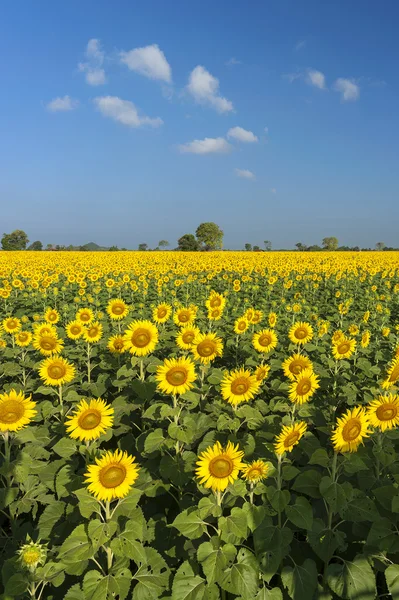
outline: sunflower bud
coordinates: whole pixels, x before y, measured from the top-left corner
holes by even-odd
[[[19,560],[24,567],[28,569],[33,573],[39,565],[43,565],[46,560],[47,550],[46,546],[37,542],[33,542],[28,535],[27,540],[29,543],[23,545],[18,552],[19,556]]]

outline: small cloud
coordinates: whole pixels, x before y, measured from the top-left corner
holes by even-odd
[[[230,128],[227,134],[227,137],[232,138],[238,141],[246,143],[252,143],[258,141],[257,135],[256,137],[253,132],[249,131],[237,126],[237,127]]]
[[[224,64],[227,66],[233,66],[242,64],[242,61],[235,59],[237,58],[232,57]]]
[[[269,128],[268,127],[264,127],[264,131],[267,135],[269,132]]]
[[[47,110],[51,112],[62,112],[74,110],[79,104],[78,100],[73,100],[70,96],[66,95],[63,97],[59,97],[55,98],[49,102],[46,106]]]
[[[316,70],[310,69],[308,69],[306,77],[306,83],[320,89],[326,89],[325,75],[321,72]]]
[[[140,115],[137,109],[133,103],[115,96],[95,97],[94,103],[103,116],[108,117],[128,127],[137,128],[147,125],[153,127],[157,127],[163,124],[163,121],[159,117],[151,118],[144,115]]]
[[[224,138],[221,137],[217,138],[206,138],[202,140],[193,140],[193,141],[179,146],[180,153],[185,153],[202,154],[200,155],[215,153],[226,153],[232,151],[232,147]]]
[[[194,68],[189,77],[189,82],[186,89],[195,100],[200,104],[208,105],[210,106],[220,113],[233,111],[233,105],[231,101],[223,97],[218,94],[219,88],[219,80],[213,76],[202,66],[199,65]]]
[[[343,102],[351,101],[355,101],[359,99],[360,93],[360,88],[358,84],[352,79],[339,78],[334,82],[333,89],[336,91],[341,93],[341,98]]]
[[[306,40],[302,40],[297,42],[294,48],[297,52],[304,48],[306,45]]]
[[[282,74],[283,79],[286,79],[289,83],[293,83],[296,80],[302,77],[302,74],[297,72],[295,73]]]
[[[245,169],[240,169],[236,168],[235,171],[236,175],[241,178],[249,179],[253,180],[255,179],[255,175],[252,171]]]
[[[276,188],[271,188],[270,191],[272,194],[276,194],[277,192]]]
[[[80,72],[84,72],[86,81],[89,85],[96,86],[106,84],[106,78],[104,69],[102,67],[104,60],[105,54],[101,49],[101,45],[98,39],[93,38],[89,40],[86,49],[85,54],[87,61],[77,65]]]
[[[121,62],[125,64],[129,69],[138,73],[150,79],[162,81],[170,84],[172,80],[172,70],[163,52],[156,43],[148,46],[134,49],[127,52],[121,52],[120,54]]]

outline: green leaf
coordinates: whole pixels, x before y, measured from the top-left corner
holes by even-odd
[[[318,573],[316,563],[310,559],[306,559],[302,565],[295,565],[295,567],[287,566],[283,568],[281,575],[282,582],[292,600],[309,600],[313,595],[317,587],[317,583]]]
[[[294,505],[290,505],[286,507],[286,515],[289,521],[298,527],[308,530],[312,529],[313,519],[313,514],[312,507],[310,503],[306,498],[302,497],[297,497]]]
[[[292,488],[295,491],[302,494],[305,494],[313,498],[321,498],[319,487],[322,476],[320,472],[312,469],[301,473],[296,478]]]
[[[266,493],[269,501],[272,507],[278,512],[283,512],[285,508],[288,504],[290,500],[290,494],[288,490],[279,490],[271,485],[267,487],[267,491]]]
[[[399,565],[395,564],[391,564],[385,571],[385,576],[388,588],[393,600],[399,600]]]
[[[316,554],[326,563],[328,563],[333,555],[337,548],[342,552],[346,548],[345,541],[345,534],[337,529],[333,530],[328,529],[323,520],[319,519],[315,519],[313,523],[313,530],[308,533],[308,540],[311,547]]]
[[[98,519],[91,519],[88,525],[88,536],[92,544],[94,552],[95,553],[114,535],[117,529],[117,523],[113,521],[106,523]]]
[[[210,591],[205,580],[200,576],[195,574],[193,569],[189,562],[185,561],[176,572],[173,582],[171,600],[207,600],[212,598]]]
[[[53,446],[52,450],[57,454],[63,458],[68,458],[76,453],[77,445],[75,441],[70,438],[63,437]]]
[[[89,519],[94,512],[98,512],[99,508],[99,504],[97,500],[87,491],[87,488],[82,488],[73,492],[73,494],[77,496],[78,500],[78,507],[80,512],[83,518]]]
[[[345,491],[341,485],[333,481],[330,477],[326,476],[322,478],[319,486],[320,492],[328,504],[331,510],[335,513],[345,508],[347,504]]]
[[[237,507],[232,508],[230,516],[224,517],[220,517],[218,521],[218,527],[221,532],[221,539],[226,542],[235,543],[239,543],[247,537],[247,516],[244,510]]]
[[[226,570],[219,584],[223,589],[232,594],[240,596],[244,600],[253,600],[258,590],[259,574],[259,569],[257,561],[254,555],[248,549],[240,549],[237,555],[237,562]]]
[[[382,551],[387,552],[395,552],[399,551],[399,540],[396,529],[393,522],[387,518],[380,518],[372,524],[367,539],[367,545],[375,546]]]
[[[117,556],[126,556],[138,563],[146,564],[146,559],[145,548],[143,547],[142,542],[145,536],[146,524],[142,512],[140,508],[136,508],[136,514],[126,523],[125,528],[111,543],[111,548]]]
[[[326,450],[322,448],[318,448],[318,449],[314,451],[310,458],[309,463],[309,464],[313,464],[320,465],[324,467],[328,467],[330,463],[330,459]]]
[[[114,512],[113,519],[117,520],[120,516],[124,516],[130,518],[136,514],[136,510],[137,504],[143,492],[138,489],[133,487],[129,492],[128,496],[119,501],[118,505]]]
[[[280,529],[274,526],[271,519],[265,519],[255,530],[253,534],[255,553],[259,562],[259,565],[266,581],[269,582],[278,569],[282,560],[289,552],[293,534],[291,529],[284,527]]]
[[[371,567],[367,560],[364,556],[358,555],[352,562],[343,560],[342,563],[333,563],[327,566],[327,581],[330,588],[335,594],[341,598],[346,598],[349,600],[375,600],[377,594],[376,587],[375,576]]]
[[[242,508],[246,514],[247,520],[247,524],[252,533],[262,522],[266,514],[266,508],[263,506],[257,506],[246,502]]]
[[[378,511],[374,502],[369,498],[365,496],[361,497],[356,496],[341,512],[343,519],[353,522],[371,521],[375,521],[379,519],[380,515]]]
[[[278,588],[276,588],[268,589],[264,587],[262,590],[260,590],[256,596],[255,600],[283,600],[283,598],[282,591]]]
[[[116,580],[111,574],[104,577],[97,571],[92,570],[87,572],[83,581],[83,588],[85,600],[107,600],[110,598],[115,598],[119,592],[119,587]]]
[[[181,534],[190,539],[194,539],[198,538],[202,536],[206,530],[206,524],[200,516],[198,510],[194,508],[190,508],[185,510],[177,516],[175,520],[173,521],[172,526],[179,530]]]
[[[291,465],[287,465],[282,468],[282,478],[286,481],[290,481],[296,477],[300,472],[300,470],[295,467]]]
[[[71,563],[75,563],[83,561],[93,556],[93,553],[90,542],[85,531],[85,525],[81,524],[76,527],[70,535],[63,543],[60,548],[58,556],[60,560],[66,564]]]
[[[213,543],[209,542],[204,542],[199,547],[197,553],[198,562],[200,562],[209,585],[216,582],[222,577],[224,569],[228,567],[234,560],[237,552],[235,547],[231,544],[226,544],[220,547],[215,547]]]
[[[80,587],[80,584],[76,584],[69,588],[69,589],[65,596],[63,600],[85,600],[85,596],[83,592]]]
[[[157,428],[149,434],[146,438],[144,443],[144,447],[145,453],[151,453],[157,451],[159,451],[165,441],[163,433],[163,429]]]
[[[13,598],[16,596],[20,596],[24,594],[28,588],[28,581],[22,573],[16,573],[10,577],[7,581],[5,585],[5,594]]]
[[[40,517],[38,524],[38,528],[39,538],[43,540],[48,539],[52,530],[54,526],[60,519],[64,513],[65,509],[65,504],[59,501],[55,501],[46,507]]]
[[[137,572],[133,574],[133,578],[137,583],[133,591],[132,600],[158,600],[161,596],[164,589],[168,584],[169,574],[169,570],[166,563],[160,555],[153,548],[145,547],[146,559],[146,564],[141,564]]]

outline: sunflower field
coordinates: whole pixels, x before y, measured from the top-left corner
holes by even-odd
[[[120,252],[116,253],[2,252],[0,256],[0,507],[1,599],[130,600],[366,600],[399,598],[399,253],[237,253]]]

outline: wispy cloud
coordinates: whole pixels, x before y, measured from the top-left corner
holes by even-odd
[[[96,86],[101,85],[106,83],[105,71],[103,68],[105,54],[101,47],[100,41],[94,38],[89,40],[85,51],[86,61],[78,64],[79,71],[84,72],[86,81],[89,85]]]
[[[225,63],[226,66],[232,66],[241,65],[243,61],[237,60],[234,56],[227,61]]]
[[[224,138],[220,137],[216,138],[205,138],[202,140],[193,140],[193,141],[179,146],[180,153],[190,153],[204,155],[204,154],[219,153],[227,153],[231,151],[232,147]]]
[[[303,77],[303,74],[299,72],[296,72],[294,73],[283,74],[282,76],[284,80],[285,78],[289,83],[293,83],[294,81]]]
[[[277,193],[277,189],[275,188],[271,188],[270,191],[272,194],[276,194]]]
[[[306,40],[299,40],[295,45],[294,50],[297,52],[304,48],[305,47],[307,43]]]
[[[46,106],[47,110],[51,112],[61,112],[70,111],[78,107],[79,101],[71,98],[70,96],[66,95],[63,97],[57,97],[50,101]]]
[[[238,177],[248,179],[253,180],[255,179],[255,175],[252,171],[245,169],[240,169],[236,168],[235,171],[235,172]]]
[[[252,131],[246,130],[241,127],[237,126],[229,129],[227,133],[227,137],[232,138],[238,141],[246,143],[251,143],[259,141],[257,137]]]
[[[157,44],[147,46],[134,49],[127,52],[121,52],[120,54],[121,62],[125,64],[129,69],[138,73],[150,79],[162,81],[170,84],[172,81],[172,69],[163,52]]]
[[[353,79],[339,78],[334,82],[333,89],[341,94],[341,100],[345,102],[352,101],[356,101],[360,96],[360,87]]]
[[[323,90],[326,89],[326,84],[325,75],[320,71],[312,69],[308,69],[307,72],[305,79],[306,83],[307,83],[312,86],[316,87]]]
[[[229,100],[219,94],[219,80],[213,76],[202,66],[197,65],[190,74],[188,84],[186,89],[189,93],[198,103],[209,106],[221,113],[233,111],[233,103]]]
[[[138,110],[134,104],[130,101],[122,99],[116,96],[103,96],[94,99],[94,103],[103,116],[108,117],[126,126],[133,128],[138,128],[143,126],[158,127],[164,123],[160,117],[153,118],[139,114]]]

